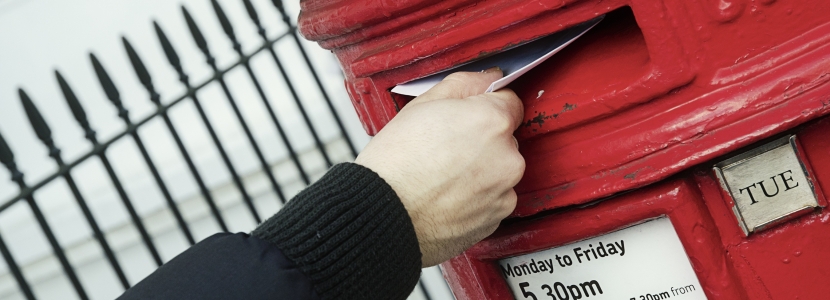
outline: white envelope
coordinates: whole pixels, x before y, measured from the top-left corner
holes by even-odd
[[[600,22],[605,17],[603,15],[570,28],[494,55],[486,58],[468,63],[439,73],[398,85],[390,91],[394,93],[411,96],[419,96],[437,84],[447,76],[452,73],[461,71],[478,72],[494,66],[500,67],[504,73],[504,77],[492,83],[485,92],[493,92],[506,86],[530,70],[543,62],[576,40]]]

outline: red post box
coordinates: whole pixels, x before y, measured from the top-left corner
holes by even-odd
[[[376,0],[304,1],[299,25],[304,36],[333,51],[345,70],[347,90],[368,133],[375,134],[411,99],[389,92],[394,85],[433,74],[557,32],[604,14],[605,19],[576,42],[511,84],[525,104],[525,122],[516,133],[528,168],[517,189],[519,200],[516,210],[495,234],[441,266],[458,299],[827,299],[830,294],[830,215],[823,191],[830,191],[830,116],[830,75],[830,1],[748,0],[510,0],[380,1]]]

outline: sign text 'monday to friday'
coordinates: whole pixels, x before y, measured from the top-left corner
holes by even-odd
[[[554,259],[558,266],[563,268],[574,264],[574,260],[570,255],[566,254],[561,256],[556,254],[553,259],[543,260],[538,262],[533,259],[528,263],[512,267],[509,263],[500,267],[505,277],[516,277],[535,273],[544,272],[554,273]],[[599,242],[595,248],[591,243],[585,250],[581,247],[576,247],[572,249],[573,255],[577,263],[587,262],[615,255],[625,256],[625,243],[623,239],[618,242],[613,242],[607,243]]]
[[[621,257],[625,255],[625,241],[621,239],[619,242],[597,243],[596,247],[592,244],[588,244],[587,248],[579,247],[572,248],[574,260],[569,254],[555,255],[553,259],[542,260],[538,262],[533,259],[528,263],[515,266],[508,264],[500,267],[505,277],[516,277],[543,272],[553,273],[555,269],[554,263],[559,267],[563,268],[574,265],[574,263],[581,264],[600,259],[617,255]],[[544,284],[540,287],[553,299],[580,299],[583,297],[589,297],[604,293],[600,284],[597,280],[591,280],[585,282],[573,284],[566,284],[558,281],[551,284]],[[531,295],[523,290],[531,284],[524,282],[518,284],[525,295]]]
[[[706,299],[687,256],[670,220],[663,217],[589,239],[541,251],[500,260],[498,270],[506,280],[516,298],[538,300],[623,299],[650,300],[675,298],[687,300]]]

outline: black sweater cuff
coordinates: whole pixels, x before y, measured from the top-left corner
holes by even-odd
[[[370,169],[350,162],[335,166],[318,181],[297,195],[275,215],[257,227],[252,235],[276,245],[311,279],[318,294],[324,299],[405,299],[411,292],[419,279],[421,264],[421,255],[416,234],[409,215],[394,191],[386,182]]]

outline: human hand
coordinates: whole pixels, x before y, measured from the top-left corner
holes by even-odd
[[[514,210],[517,196],[513,188],[520,181],[525,169],[525,162],[518,149],[513,133],[522,121],[523,109],[521,101],[514,92],[508,89],[482,94],[492,82],[504,76],[497,67],[479,73],[461,72],[452,74],[427,92],[411,101],[371,141],[357,158],[355,162],[377,172],[396,192],[411,217],[419,241],[423,267],[433,266],[454,257],[495,231],[501,221]]]

